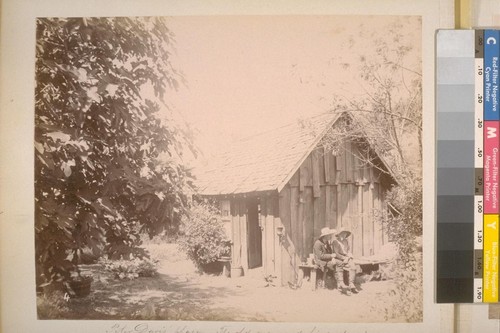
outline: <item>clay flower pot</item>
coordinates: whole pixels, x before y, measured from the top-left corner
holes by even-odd
[[[85,297],[89,295],[91,291],[91,284],[93,280],[92,276],[78,276],[73,278],[73,279],[69,281],[69,285],[74,294],[75,297]]]

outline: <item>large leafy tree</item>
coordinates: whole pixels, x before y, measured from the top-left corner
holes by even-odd
[[[183,150],[192,147],[186,131],[166,113],[166,94],[177,87],[183,76],[171,67],[169,60],[173,37],[164,20],[160,18],[72,18],[68,19],[37,19],[35,113],[35,229],[37,280],[39,285],[67,278],[76,267],[79,256],[84,248],[98,255],[105,253],[112,257],[125,257],[146,255],[141,248],[138,233],[142,230],[152,235],[165,229],[176,230],[187,203],[187,197],[190,192],[190,173],[182,162]]]

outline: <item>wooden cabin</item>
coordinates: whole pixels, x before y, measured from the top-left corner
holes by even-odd
[[[343,122],[338,120],[348,115],[328,114],[311,118],[307,126],[296,123],[256,135],[236,143],[228,152],[224,153],[213,168],[207,170],[204,176],[199,179],[200,193],[205,196],[218,199],[222,214],[230,230],[232,242],[232,267],[242,267],[245,275],[251,269],[262,267],[264,275],[277,275],[283,285],[296,282],[298,266],[312,251],[313,244],[323,227],[346,228],[352,232],[351,245],[354,257],[364,257],[374,255],[388,239],[383,226],[374,219],[374,211],[385,209],[384,194],[394,182],[393,178],[381,170],[388,170],[382,160],[376,156],[375,164],[369,165],[359,158],[361,151],[359,144],[352,142],[341,142],[337,153],[325,150],[321,139],[331,130]]]

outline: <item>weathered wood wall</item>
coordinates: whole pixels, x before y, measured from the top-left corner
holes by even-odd
[[[262,262],[264,274],[279,276],[283,285],[295,281],[298,271],[298,266],[312,251],[313,244],[323,227],[336,228],[345,228],[353,232],[350,241],[353,254],[357,257],[374,255],[387,240],[382,226],[374,218],[374,211],[383,209],[384,193],[388,185],[387,178],[376,168],[367,165],[357,158],[358,149],[354,144],[346,143],[337,156],[318,148],[310,154],[280,193],[261,194],[258,199],[260,207],[259,222],[262,232]],[[241,197],[231,198],[231,217],[233,248],[233,264],[248,269],[248,226],[247,205],[250,199]],[[282,225],[286,235],[280,239],[277,231]]]
[[[272,275],[280,277],[282,269],[281,267],[282,253],[279,237],[277,231],[278,227],[282,226],[279,216],[279,211],[278,196],[276,192],[274,195],[266,195],[260,196],[258,200],[260,209],[258,220],[254,221],[249,221],[248,209],[249,205],[255,202],[255,197],[248,198],[240,197],[235,197],[230,200],[231,206],[232,246],[232,265],[235,267],[243,267],[245,273],[249,268],[249,251],[251,251],[250,243],[253,241],[249,239],[249,228],[253,227],[250,223],[258,223],[262,231],[262,264],[265,275]]]
[[[387,180],[378,169],[368,165],[356,157],[359,152],[357,146],[346,142],[337,157],[319,148],[311,153],[279,194],[279,204],[280,222],[284,225],[287,236],[282,248],[282,283],[293,282],[294,276],[297,272],[297,265],[311,253],[314,242],[323,227],[348,229],[353,233],[350,240],[353,254],[358,257],[374,255],[387,240],[383,228],[374,218],[374,210],[381,210],[383,203],[383,194],[387,185]]]
[[[232,237],[232,267],[243,267],[245,272],[248,268],[248,263],[247,222],[247,212],[246,203],[243,198],[236,198],[231,201],[231,215]]]

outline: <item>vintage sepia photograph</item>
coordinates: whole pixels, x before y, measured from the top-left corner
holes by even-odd
[[[201,16],[132,17],[41,17],[36,20],[34,184],[35,220],[36,307],[38,319],[205,321],[242,322],[413,323],[423,322],[422,103],[422,22],[420,16],[358,15],[209,15]]]

